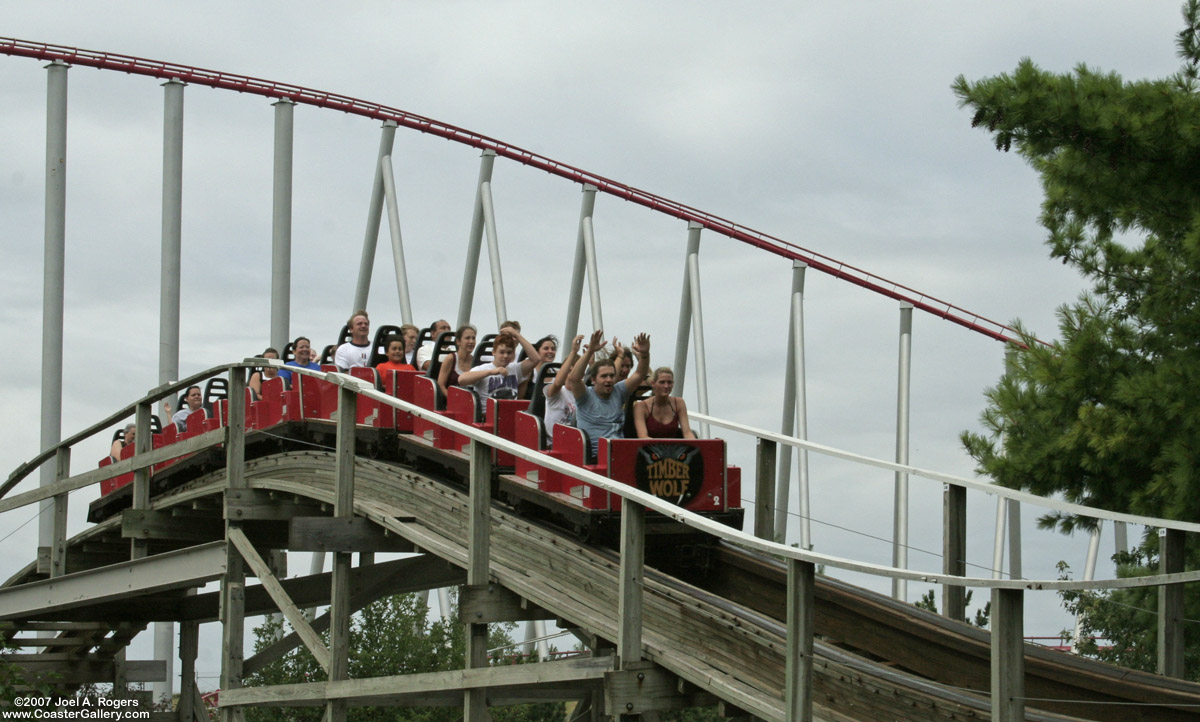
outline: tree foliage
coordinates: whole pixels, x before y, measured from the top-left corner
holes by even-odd
[[[1079,64],[1071,73],[1049,73],[1024,58],[1014,72],[970,83],[961,76],[952,85],[961,105],[973,111],[972,124],[989,131],[998,150],[1016,149],[1040,175],[1044,192],[1041,218],[1051,257],[1078,270],[1091,285],[1083,297],[1059,308],[1059,339],[1046,346],[1017,324],[1027,348],[1014,353],[998,384],[987,391],[982,433],[963,432],[962,441],[982,472],[1004,485],[1106,509],[1184,520],[1200,519],[1200,85],[1200,0],[1188,0],[1183,9],[1184,27],[1175,40],[1182,67],[1166,79],[1129,81]],[[1154,669],[1156,646],[1155,589],[1062,594],[1066,609],[1082,615],[1081,649],[1107,660],[1146,670]],[[1157,537],[1149,534],[1134,553],[1117,558],[1119,575],[1143,575],[1157,570]],[[1068,533],[1095,522],[1057,513],[1042,518],[1041,524]],[[1186,606],[1192,619],[1200,609],[1200,590],[1188,588]],[[1194,676],[1200,651],[1184,644]],[[1195,547],[1188,548],[1191,565],[1198,561]]]
[[[430,620],[427,603],[416,593],[386,597],[370,604],[352,618],[349,643],[351,679],[461,669],[465,658],[464,625],[457,620],[456,608],[450,618]],[[306,647],[300,646],[245,680],[248,687],[323,681],[327,676]],[[461,718],[461,709],[452,707],[350,707],[347,714],[349,722],[453,722]],[[565,706],[559,702],[490,709],[493,719],[499,722],[560,722],[565,719]],[[322,707],[252,707],[246,709],[247,722],[319,722],[323,713]],[[278,621],[269,620],[255,629],[255,652],[262,650],[284,632]],[[489,648],[512,644],[508,632],[513,625],[490,625]]]
[[[973,125],[987,129],[999,150],[1015,149],[1040,173],[1045,195],[1041,216],[1051,256],[1077,269],[1092,284],[1089,293],[1059,310],[1060,339],[1047,347],[1022,330],[1029,349],[1016,353],[1012,366],[987,394],[983,433],[963,433],[963,442],[982,470],[1004,485],[1100,507],[1179,519],[1197,519],[1200,504],[1200,278],[1200,95],[1195,91],[1200,45],[1200,8],[1191,0],[1184,10],[1186,28],[1176,39],[1184,68],[1166,79],[1130,81],[1080,65],[1064,75],[1045,71],[1024,58],[1013,72],[970,83],[960,76],[952,86],[962,105],[973,110]],[[1079,520],[1056,516],[1043,521],[1070,532]]]

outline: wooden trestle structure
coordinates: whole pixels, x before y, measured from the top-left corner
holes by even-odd
[[[64,462],[56,485],[0,500],[0,512],[134,471],[134,484],[102,500],[107,518],[70,540],[59,536],[49,554],[10,579],[0,591],[5,640],[41,651],[6,656],[32,670],[57,669],[63,688],[100,680],[123,685],[162,677],[162,664],[124,661],[124,648],[136,633],[155,620],[179,622],[181,676],[193,680],[200,624],[220,621],[222,638],[221,719],[239,720],[246,706],[325,706],[329,722],[344,720],[349,705],[463,706],[465,720],[487,719],[487,706],[556,700],[582,700],[594,715],[651,715],[662,710],[715,703],[731,718],[853,720],[1011,719],[988,699],[992,650],[987,633],[841,583],[818,580],[795,559],[783,563],[724,544],[707,546],[709,568],[684,579],[643,567],[645,509],[626,502],[619,554],[520,515],[492,499],[498,481],[489,442],[476,434],[467,453],[436,450],[419,438],[401,437],[397,458],[372,458],[355,418],[356,396],[367,392],[352,378],[330,374],[339,386],[338,420],[294,422],[267,435],[244,429],[244,404],[232,402],[227,426],[163,449],[140,448],[134,458],[72,477]],[[1200,686],[1017,644],[1022,719],[1194,720],[1200,717]],[[351,680],[347,672],[350,615],[380,596],[460,584],[460,618],[467,626],[467,657],[458,671]],[[565,660],[510,666],[487,665],[487,624],[532,619],[555,620],[585,642],[590,654]],[[270,687],[244,687],[243,678],[303,643],[328,673],[329,681]],[[242,646],[246,616],[277,612],[285,615],[295,632],[246,660]],[[332,551],[332,572],[284,580],[270,559],[274,550]],[[182,722],[205,720],[196,686],[187,684],[176,717]],[[134,406],[139,425],[149,426],[149,406],[195,378],[152,392]],[[165,482],[149,475],[150,466],[185,453],[195,454]],[[231,400],[242,399],[246,363],[229,367]],[[334,439],[334,451],[305,449],[291,442],[316,435]],[[380,552],[413,552],[407,559],[374,563]],[[113,422],[108,420],[62,443],[64,449]],[[300,609],[329,604],[327,613],[309,621]],[[219,592],[196,593],[197,587],[219,580]],[[21,633],[55,631],[54,637],[21,637]],[[470,436],[467,426],[435,418]],[[2,491],[21,480],[19,469]],[[1059,700],[1025,703],[1024,697]]]

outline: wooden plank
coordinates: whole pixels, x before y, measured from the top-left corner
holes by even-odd
[[[223,541],[176,551],[47,580],[0,589],[0,619],[20,619],[36,614],[40,616],[59,610],[82,608],[101,603],[131,598],[164,590],[199,586],[219,577],[225,569]]]
[[[15,665],[28,675],[35,677],[46,677],[46,682],[75,685],[111,683],[114,677],[116,665],[112,659],[100,659],[90,656],[84,659],[40,659],[45,655],[5,655],[2,659]],[[157,660],[125,661],[125,672],[127,680],[132,683],[140,683],[164,681],[166,677],[166,662]]]
[[[1023,611],[1024,599],[1022,590],[993,589],[991,603],[992,625],[991,698],[992,702],[991,715],[992,722],[1025,722],[1025,675],[1023,645]]]
[[[551,613],[496,584],[479,587],[466,585],[461,588],[459,596],[459,615],[462,620],[474,623],[491,623],[536,620],[547,620],[556,618]]]
[[[312,628],[300,610],[292,601],[269,568],[240,529],[232,526],[228,532],[229,538],[241,555],[243,559],[251,568],[282,613],[324,670],[328,673],[330,668],[330,652],[318,634]]]
[[[288,550],[295,551],[337,552],[389,552],[410,553],[417,550],[409,540],[388,533],[372,521],[361,517],[294,517],[289,521]]]
[[[757,443],[756,454],[754,525],[755,537],[774,542],[774,517],[777,459],[778,455],[776,442],[760,438]]]
[[[604,682],[604,709],[606,713],[615,717],[625,715],[636,715],[651,712],[667,711],[716,704],[717,700],[711,695],[699,692],[692,686],[690,694],[680,692],[681,682],[677,676],[651,662],[635,662],[606,674]]]
[[[966,576],[966,538],[967,532],[966,491],[964,487],[946,484],[943,493],[943,573],[961,576]],[[943,585],[943,615],[952,620],[966,622],[966,588],[960,585]]]
[[[437,672],[303,684],[254,687],[222,692],[219,703],[221,708],[233,705],[271,706],[280,704],[318,706],[332,699],[351,701],[358,705],[396,706],[434,690],[457,694],[460,700],[463,691],[474,688],[485,692],[509,690],[529,686],[556,684],[602,684],[606,673],[613,669],[613,657],[579,658],[553,662]]]
[[[122,511],[120,533],[123,538],[138,539],[155,539],[185,542],[208,542],[222,540],[224,532],[224,522],[219,518],[180,518],[169,511],[131,508]]]
[[[1162,585],[1158,589],[1157,646],[1157,674],[1181,679],[1185,677],[1184,653],[1185,649],[1184,631],[1185,601],[1183,584]],[[1185,567],[1185,533],[1177,530],[1159,529],[1160,551],[1160,574],[1183,572]]]
[[[315,516],[316,505],[310,502],[299,502],[282,499],[270,492],[259,489],[239,488],[227,490],[223,496],[225,518],[241,521],[264,520],[287,521],[296,516]]]
[[[618,616],[619,620],[618,649],[619,664],[622,669],[642,660],[643,590],[646,510],[642,505],[625,503],[623,507],[621,517],[620,559]]]

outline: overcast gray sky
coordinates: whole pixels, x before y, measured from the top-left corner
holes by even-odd
[[[345,94],[437,118],[733,220],[852,264],[999,321],[1019,318],[1045,339],[1055,336],[1054,308],[1079,293],[1080,280],[1044,253],[1038,178],[1016,155],[997,152],[948,90],[958,73],[973,79],[1011,70],[1022,56],[1058,72],[1082,62],[1135,79],[1174,73],[1179,2],[1016,2],[999,3],[691,2],[644,3],[454,2],[232,3],[0,3],[0,35],[199,66]],[[89,425],[157,385],[162,93],[155,80],[80,67],[69,74],[65,436]],[[194,86],[185,91],[182,375],[258,352],[268,341],[273,113],[267,99]],[[38,453],[46,72],[33,60],[0,56],[0,341],[23,354],[0,379],[3,473]],[[351,308],[379,134],[377,122],[302,106],[296,110],[292,331],[329,343]],[[897,303],[810,271],[806,296],[810,439],[888,459],[894,454]],[[780,422],[790,262],[706,232],[700,252],[711,404],[714,415],[776,430]],[[416,323],[455,317],[479,159],[471,149],[402,129],[393,151]],[[492,177],[509,312],[534,336],[561,332],[578,216],[579,187],[502,159]],[[683,223],[601,195],[595,221],[606,327],[624,339],[649,330],[656,364],[671,362],[687,231]],[[972,427],[1002,366],[1001,344],[919,313],[913,339],[912,464],[970,475],[956,434]],[[815,548],[885,563],[889,545],[830,525],[886,537],[890,532],[892,475],[812,460]],[[1,577],[33,558],[37,527],[23,508],[0,521]],[[914,480],[912,545],[940,550],[940,486]],[[385,225],[369,306],[374,322],[400,322]],[[1027,552],[1025,576],[1051,577],[1058,558],[1082,567],[1087,542],[1047,537],[1038,556]],[[971,563],[989,565],[993,507],[972,501]],[[1053,634],[1067,624],[1051,597],[1031,603],[1029,633]],[[473,317],[484,331],[496,325],[484,265]],[[108,444],[97,441],[73,454],[77,471],[103,458]],[[72,496],[72,530],[82,529],[88,494]],[[912,552],[912,566],[937,570],[940,559]],[[694,372],[685,393],[695,408]]]

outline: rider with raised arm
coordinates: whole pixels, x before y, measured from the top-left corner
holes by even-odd
[[[572,368],[568,376],[567,385],[576,400],[577,409],[576,414],[578,428],[586,432],[590,440],[590,451],[594,455],[597,449],[599,438],[624,438],[624,402],[629,395],[635,392],[644,379],[649,365],[650,339],[646,333],[637,334],[632,344],[632,350],[638,359],[637,368],[622,382],[617,382],[615,366],[611,359],[604,358],[593,362],[594,357],[605,345],[602,328],[593,332],[584,356]],[[584,382],[584,369],[593,383],[589,388]]]

